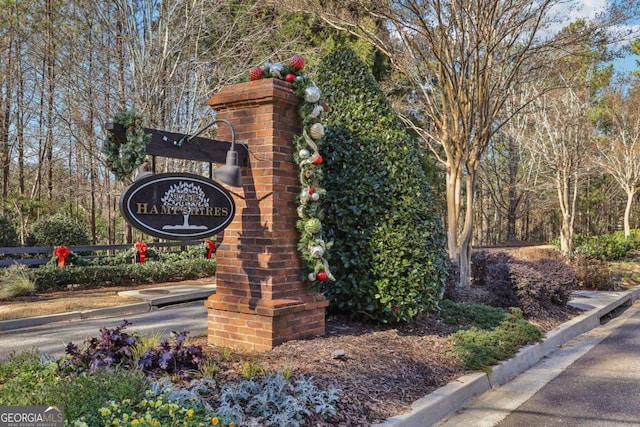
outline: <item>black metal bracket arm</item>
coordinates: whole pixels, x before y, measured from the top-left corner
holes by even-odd
[[[204,162],[225,164],[227,153],[233,145],[229,142],[211,139],[154,129],[144,128],[144,132],[151,135],[151,139],[146,148],[147,155],[181,159]],[[105,129],[113,134],[115,138],[123,144],[126,143],[126,132],[125,127],[118,123],[105,123]],[[249,154],[247,147],[242,144],[235,144],[235,149],[238,154],[238,166],[247,166]],[[183,141],[183,145],[178,145],[179,141]]]

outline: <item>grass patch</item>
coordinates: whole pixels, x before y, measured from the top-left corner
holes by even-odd
[[[0,299],[8,299],[20,296],[35,294],[36,288],[35,284],[28,276],[27,267],[15,265],[8,268],[0,273]]]

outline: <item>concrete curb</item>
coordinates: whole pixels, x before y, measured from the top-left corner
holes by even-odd
[[[145,301],[152,306],[158,306],[206,299],[216,291],[216,285],[203,285],[185,286],[162,288],[154,288],[139,290],[122,291],[117,294],[126,297],[134,298]]]
[[[600,325],[602,318],[618,308],[626,304],[631,304],[640,296],[640,286],[631,290],[622,292],[599,293],[606,299],[611,299],[603,304],[596,304],[591,306],[591,310],[580,315],[547,333],[545,338],[540,342],[523,348],[512,358],[497,365],[493,366],[490,373],[477,373],[466,375],[438,389],[413,403],[411,411],[392,417],[372,427],[421,427],[432,426],[460,409],[472,399],[496,387],[506,383],[536,364],[542,359],[555,351],[557,347],[578,336]],[[583,309],[588,305],[582,300],[590,298],[588,293],[579,293],[571,304]]]
[[[157,294],[151,293],[147,294],[138,290],[126,291],[119,292],[120,295],[139,299],[141,302],[118,306],[81,311],[75,311],[57,314],[9,320],[0,321],[0,332],[37,326],[57,322],[82,320],[134,315],[148,312],[161,306],[172,305],[206,299],[215,292],[215,285],[195,285],[193,286],[182,286],[148,289],[142,291],[162,291]]]
[[[67,321],[73,321],[102,318],[113,316],[129,315],[145,313],[151,311],[151,307],[147,302],[135,303],[121,306],[111,307],[82,311],[76,311],[57,314],[18,319],[0,321],[0,331],[6,331],[31,327],[38,326],[51,323]]]

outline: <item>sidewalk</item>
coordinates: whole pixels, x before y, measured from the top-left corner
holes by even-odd
[[[375,425],[374,427],[424,427],[437,425],[444,419],[462,408],[473,399],[497,387],[505,384],[535,365],[570,340],[601,325],[602,320],[624,306],[629,306],[640,296],[640,286],[630,290],[617,292],[609,291],[574,291],[569,304],[586,311],[568,322],[547,333],[545,338],[540,342],[521,349],[513,358],[494,366],[490,373],[475,373],[464,376],[438,389],[414,403],[410,412],[387,419],[384,423]]]

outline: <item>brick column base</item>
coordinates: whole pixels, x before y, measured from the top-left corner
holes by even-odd
[[[287,300],[262,300],[252,301],[246,298],[228,297],[220,297],[213,295],[204,303],[208,310],[208,343],[223,346],[239,347],[254,351],[268,350],[287,341],[325,335],[325,309],[328,305],[328,301],[322,296],[318,296],[315,301]]]

